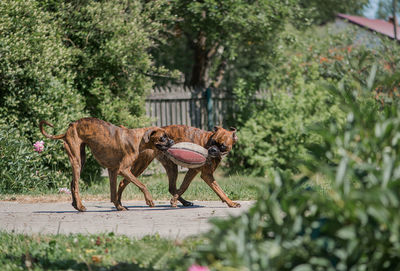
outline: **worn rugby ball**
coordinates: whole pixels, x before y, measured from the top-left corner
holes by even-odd
[[[166,152],[167,155],[174,163],[183,167],[192,168],[196,168],[201,166],[205,164],[208,154],[207,150],[201,146],[193,143],[187,142],[183,142],[172,145]]]

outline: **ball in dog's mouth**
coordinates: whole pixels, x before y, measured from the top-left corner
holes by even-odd
[[[200,145],[189,142],[182,142],[174,145],[167,151],[165,153],[174,163],[183,167],[192,168],[196,168],[204,165],[208,157],[207,150]]]
[[[156,148],[158,148],[160,150],[165,151],[167,150],[174,145],[174,141],[171,139],[170,138],[166,144],[155,144]]]

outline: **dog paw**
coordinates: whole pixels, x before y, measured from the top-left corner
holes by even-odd
[[[195,205],[191,202],[187,201],[184,202],[182,202],[182,205],[186,207],[193,206]]]
[[[146,200],[146,204],[150,207],[154,207],[155,205],[153,201],[154,200]]]
[[[119,211],[126,211],[129,209],[121,205],[117,205],[119,206],[116,206],[116,209]]]
[[[177,200],[174,198],[170,200],[171,207],[176,208],[177,208]]]
[[[85,206],[81,205],[77,205],[73,203],[72,206],[77,210],[81,212],[85,212],[87,210]]]
[[[234,208],[240,208],[241,207],[240,203],[234,202],[233,201],[231,205],[229,205],[229,207]]]

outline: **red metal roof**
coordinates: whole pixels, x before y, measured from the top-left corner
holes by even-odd
[[[369,19],[364,17],[348,15],[344,14],[338,14],[337,16],[340,18],[345,19],[352,23],[369,29],[370,30],[380,33],[394,39],[394,28],[392,23],[383,20],[377,19]],[[397,40],[400,40],[400,26],[398,26],[397,29]]]

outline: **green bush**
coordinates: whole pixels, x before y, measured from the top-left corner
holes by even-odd
[[[400,250],[400,218],[397,213],[400,202],[400,108],[395,105],[380,106],[374,98],[370,88],[363,87],[360,92],[342,85],[328,88],[337,98],[347,116],[345,122],[340,124],[333,119],[326,128],[319,126],[314,131],[321,137],[320,144],[313,144],[308,147],[311,159],[299,166],[302,170],[300,175],[277,174],[272,182],[266,184],[255,206],[247,214],[224,221],[215,221],[214,229],[206,237],[210,240],[204,245],[199,247],[197,256],[188,262],[194,261],[217,270],[399,270]],[[315,178],[323,178],[328,185],[327,189],[321,192],[315,189]]]
[[[257,109],[257,114],[252,115],[239,130],[238,135],[239,139],[228,159],[231,170],[235,170],[247,174],[263,176],[267,173],[269,169],[276,168],[294,170],[298,159],[307,159],[307,152],[305,146],[319,140],[318,136],[309,132],[309,126],[318,124],[323,125],[333,117],[340,118],[340,111],[334,103],[334,97],[315,83],[309,83],[299,82],[298,88],[291,93],[281,92],[271,93],[268,98],[264,101],[262,107]]]
[[[70,165],[61,142],[44,139],[38,128],[39,121],[44,119],[54,124],[55,129],[47,128],[50,133],[57,134],[64,133],[70,122],[88,116],[97,117],[118,125],[122,124],[131,128],[146,125],[148,121],[144,114],[144,94],[153,85],[150,76],[152,72],[150,55],[148,49],[155,46],[158,33],[162,26],[161,22],[168,14],[168,8],[160,1],[145,3],[138,1],[82,1],[72,2],[44,0],[13,1],[7,0],[0,2],[0,27],[2,34],[0,39],[0,117],[7,124],[3,128],[19,134],[16,139],[31,144],[39,140],[46,140],[46,153],[41,154],[44,169],[58,172],[46,172],[52,176],[60,171],[64,174],[60,181],[65,179],[64,175],[70,176]],[[100,167],[89,154],[82,179],[90,183],[100,175]],[[18,171],[10,171],[10,178],[21,179],[24,175],[18,175]]]
[[[396,71],[400,62],[400,49],[398,45],[383,38],[380,44],[372,48],[353,45],[353,31],[335,34],[320,33],[322,29],[312,29],[312,31],[299,33],[288,28],[286,35],[297,41],[286,44],[285,38],[282,41],[282,48],[276,60],[276,66],[269,74],[268,78],[270,91],[263,101],[254,102],[256,92],[250,83],[239,80],[235,92],[238,110],[234,125],[239,127],[239,140],[228,159],[229,169],[253,175],[265,175],[269,169],[279,168],[285,170],[297,171],[296,160],[308,159],[306,145],[319,142],[319,136],[314,133],[311,128],[316,125],[322,126],[330,120],[335,119],[342,124],[344,120],[344,115],[335,98],[322,86],[334,82],[339,82],[357,92],[361,91],[363,85],[370,85],[371,91],[382,104],[394,103],[398,102],[399,75]],[[372,74],[376,80],[372,86]]]
[[[20,134],[20,131],[15,128],[9,126],[2,121],[0,124],[0,194],[25,193],[32,192],[43,191],[49,188],[59,188],[65,186],[70,181],[63,173],[54,166],[50,167],[51,151],[45,144],[45,150],[40,154],[34,151],[33,144]]]
[[[145,116],[144,98],[146,93],[152,86],[152,80],[150,76],[153,72],[151,56],[148,52],[150,48],[157,47],[157,39],[163,40],[158,32],[163,28],[161,22],[168,16],[169,6],[161,1],[151,1],[147,3],[143,1],[122,1],[118,0],[102,1],[64,1],[56,3],[45,0],[40,0],[42,6],[54,16],[58,27],[63,34],[63,44],[73,52],[70,69],[77,72],[73,80],[73,86],[85,99],[85,108],[92,117],[97,117],[118,125],[122,124],[131,128],[144,126],[150,122]]]
[[[58,28],[50,14],[41,10],[35,1],[7,1],[0,2],[0,28],[5,35],[0,35],[0,117],[4,122],[1,127],[3,136],[9,133],[15,134],[2,139],[3,146],[16,144],[19,139],[22,146],[31,146],[27,148],[22,148],[21,152],[17,152],[15,157],[18,161],[13,162],[21,169],[26,160],[26,168],[32,168],[32,163],[19,156],[25,153],[32,145],[36,141],[45,139],[38,129],[38,124],[41,119],[45,119],[51,121],[59,131],[66,128],[70,122],[86,115],[84,99],[73,87],[74,73],[69,70],[71,59],[72,51],[64,46]],[[63,173],[70,171],[70,165],[60,142],[46,140],[46,152],[42,155],[46,158],[34,161],[44,163],[42,169],[49,170],[45,175],[58,176],[59,169]],[[23,171],[7,168],[8,181],[15,180],[15,187],[20,187],[17,182],[28,176]],[[64,182],[65,176],[61,174],[59,182]],[[14,146],[6,147],[9,151],[13,150]]]

